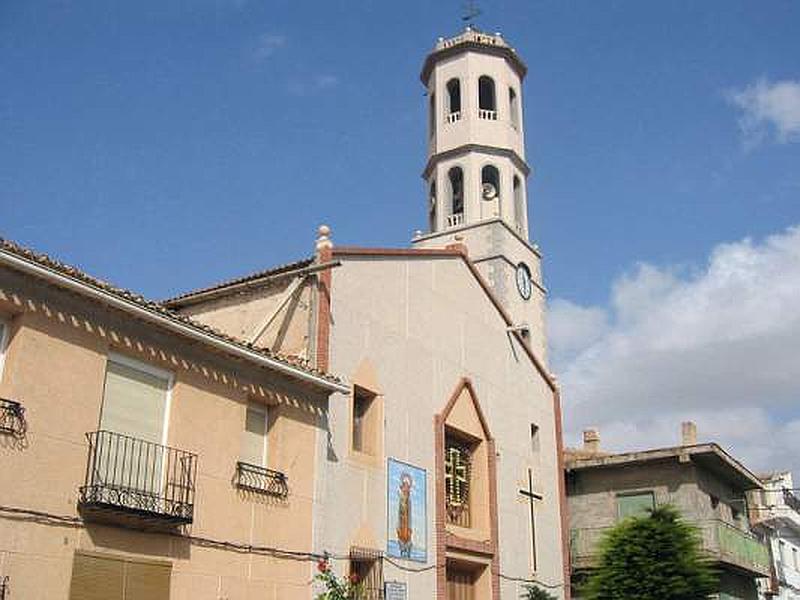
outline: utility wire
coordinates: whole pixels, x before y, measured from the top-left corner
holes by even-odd
[[[188,535],[170,531],[162,532],[122,525],[116,525],[122,528],[147,533],[156,533],[187,540],[201,546],[227,550],[239,553],[262,555],[301,561],[316,562],[323,560],[351,560],[351,555],[341,555],[288,550],[274,547],[239,543],[198,536]],[[73,527],[85,527],[85,521],[80,517],[57,514],[29,509],[0,505],[0,512],[21,519],[30,520],[46,524]],[[402,571],[410,573],[420,573],[434,570],[438,565],[434,564],[423,567],[409,567],[395,561],[382,554],[378,558]],[[510,576],[499,572],[499,577],[505,580],[543,586],[552,589],[563,587],[565,584],[551,584],[533,579]]]

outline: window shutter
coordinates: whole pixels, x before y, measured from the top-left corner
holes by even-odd
[[[124,600],[169,600],[170,594],[171,565],[128,562],[126,566],[125,589]]]
[[[167,396],[168,380],[114,361],[108,360],[101,423],[101,429],[117,432],[158,444],[162,443],[162,439]]]
[[[123,600],[124,562],[113,558],[99,557],[76,554],[73,561],[72,581],[70,591],[70,600]]]
[[[73,560],[73,569],[69,600],[169,600],[170,593],[171,565],[139,562],[119,557],[109,557],[79,554],[76,553]]]
[[[267,406],[256,403],[249,403],[246,410],[245,425],[241,439],[241,447],[240,460],[246,463],[259,466],[266,466],[266,459],[265,455],[267,431]]]

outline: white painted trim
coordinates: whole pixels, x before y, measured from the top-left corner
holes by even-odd
[[[10,322],[6,319],[0,317],[0,381],[1,383],[4,370],[4,367],[10,330]]]
[[[108,305],[160,326],[175,333],[213,347],[226,353],[306,382],[329,391],[349,392],[349,386],[343,383],[338,383],[251,350],[190,325],[142,306],[135,302],[121,297],[37,263],[0,249],[0,263],[32,275],[43,278],[62,287],[99,300]]]

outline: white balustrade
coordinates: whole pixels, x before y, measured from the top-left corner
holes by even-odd
[[[461,120],[461,111],[453,111],[455,112],[451,112],[446,115],[445,119],[447,123],[454,123]]]
[[[479,117],[480,119],[496,121],[498,117],[497,111],[493,110],[483,109],[479,109]]]
[[[456,227],[462,225],[464,222],[464,213],[456,213],[447,216],[447,227],[450,228]]]

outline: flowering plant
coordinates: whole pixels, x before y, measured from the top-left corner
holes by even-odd
[[[324,584],[325,590],[315,598],[317,600],[357,600],[360,587],[357,576],[353,574],[341,579],[336,576],[333,572],[329,561],[326,557],[318,561],[317,566],[317,573],[314,579]]]

